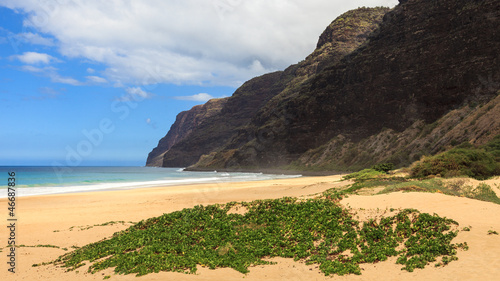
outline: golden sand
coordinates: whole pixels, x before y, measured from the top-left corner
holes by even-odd
[[[458,251],[459,259],[444,267],[435,268],[431,265],[421,270],[417,269],[412,273],[401,271],[401,265],[396,265],[394,259],[374,264],[362,265],[363,275],[325,277],[315,265],[309,266],[289,259],[275,258],[277,264],[252,267],[246,276],[232,269],[209,270],[200,266],[196,275],[165,272],[138,277],[134,275],[114,275],[111,269],[94,274],[87,273],[84,267],[71,273],[52,265],[32,267],[36,263],[48,262],[67,252],[63,248],[79,247],[109,237],[114,233],[130,226],[134,222],[201,204],[205,205],[235,201],[249,201],[260,199],[280,198],[285,196],[304,197],[319,193],[331,188],[344,186],[349,183],[340,181],[341,176],[328,176],[252,182],[209,184],[172,187],[161,187],[126,190],[23,197],[17,198],[16,244],[29,246],[44,245],[54,245],[61,248],[36,247],[22,247],[16,249],[16,274],[8,272],[8,249],[4,248],[0,254],[0,280],[103,280],[104,276],[111,275],[111,280],[288,280],[500,280],[500,235],[488,235],[489,230],[500,232],[500,205],[469,199],[429,193],[394,193],[386,195],[364,196],[350,196],[340,202],[344,206],[370,214],[393,208],[414,208],[423,212],[434,213],[459,221],[460,229],[466,226],[471,228],[470,232],[460,232],[454,243],[467,241],[470,251]],[[4,226],[0,228],[0,241],[3,246],[9,235],[7,219],[7,199],[0,199],[0,204],[4,210],[1,217]],[[498,179],[488,183],[498,192]],[[99,225],[111,221],[125,221],[117,224]]]

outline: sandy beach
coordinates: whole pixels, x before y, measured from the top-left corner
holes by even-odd
[[[0,204],[4,210],[1,217],[4,226],[0,227],[0,240],[4,248],[0,254],[0,280],[103,280],[104,276],[111,275],[110,280],[314,280],[498,280],[500,273],[500,235],[488,235],[489,230],[500,232],[500,205],[459,197],[454,197],[436,193],[394,193],[386,195],[364,196],[352,195],[339,202],[365,217],[375,216],[390,208],[414,208],[421,211],[451,218],[460,223],[459,229],[470,226],[471,232],[461,231],[453,243],[467,241],[470,250],[457,252],[459,260],[437,269],[432,264],[422,270],[418,269],[411,273],[401,270],[401,266],[395,264],[395,259],[375,264],[362,265],[362,275],[325,277],[315,265],[308,266],[290,259],[276,258],[272,260],[278,264],[252,267],[246,276],[232,269],[209,270],[200,266],[197,275],[165,272],[138,277],[134,275],[114,275],[111,268],[93,275],[86,272],[86,266],[72,273],[52,265],[32,267],[33,264],[51,261],[70,250],[72,246],[79,247],[109,237],[114,233],[127,228],[134,222],[201,204],[205,205],[235,201],[249,201],[260,199],[280,198],[285,196],[308,197],[331,188],[346,186],[350,182],[340,181],[341,175],[336,176],[308,177],[281,180],[194,185],[174,187],[161,187],[125,190],[23,197],[17,198],[16,244],[25,246],[16,249],[16,274],[8,272],[6,240],[9,236],[7,217],[7,199],[0,199]],[[488,183],[500,194],[498,179]],[[37,245],[53,245],[60,248],[34,247]],[[122,223],[102,224],[113,221]]]

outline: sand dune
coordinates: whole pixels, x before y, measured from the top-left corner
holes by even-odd
[[[253,267],[247,275],[228,269],[211,270],[199,267],[197,275],[169,273],[150,274],[139,278],[132,275],[114,275],[110,269],[93,275],[86,273],[85,267],[71,273],[52,265],[32,267],[32,264],[51,261],[66,252],[63,248],[70,250],[72,246],[81,246],[111,236],[114,232],[125,229],[133,222],[201,204],[223,203],[233,201],[249,201],[258,199],[279,198],[285,196],[305,197],[348,184],[340,181],[341,176],[329,176],[255,182],[214,184],[70,194],[18,198],[17,205],[16,243],[28,246],[16,249],[16,274],[7,271],[8,249],[4,248],[0,254],[0,276],[2,280],[103,280],[104,276],[111,275],[111,280],[312,280],[500,280],[500,235],[488,235],[489,230],[500,232],[500,205],[469,199],[429,193],[394,193],[386,195],[364,196],[350,196],[342,200],[341,204],[365,216],[376,215],[390,208],[414,208],[423,212],[434,213],[454,219],[460,223],[460,229],[466,226],[471,228],[470,232],[460,232],[454,242],[468,242],[470,251],[458,251],[459,260],[441,268],[435,268],[431,265],[422,270],[416,270],[412,273],[401,271],[401,265],[396,265],[394,259],[375,264],[362,265],[363,275],[325,277],[316,266],[310,266],[288,259],[279,258],[273,259],[278,264]],[[9,234],[7,227],[7,211],[1,214],[5,226],[0,228],[0,240],[4,246]],[[7,199],[0,199],[0,205],[7,209]],[[33,247],[37,245],[53,245],[61,248]],[[125,221],[117,224],[99,225],[111,221]],[[489,185],[498,184],[497,179]]]

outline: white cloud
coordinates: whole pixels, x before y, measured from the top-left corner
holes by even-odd
[[[34,52],[25,52],[21,55],[16,55],[12,57],[15,58],[24,63],[29,64],[48,64],[51,62],[55,62],[59,61],[59,60],[47,54]]]
[[[29,65],[25,65],[21,67],[21,70],[28,72],[36,73],[40,73],[44,72],[44,69],[42,68],[36,67]]]
[[[105,79],[101,77],[97,76],[88,76],[86,77],[89,82],[94,83],[98,83],[98,84],[102,83],[106,83],[109,82]]]
[[[146,92],[139,87],[130,87],[126,89],[127,94],[131,95],[132,96],[137,96],[143,98],[149,98],[153,95],[151,94]]]
[[[173,97],[174,99],[181,100],[192,101],[201,102],[205,102],[209,100],[215,98],[209,94],[205,93],[200,93],[190,96],[181,96]]]
[[[58,74],[57,69],[53,67],[49,66],[43,67],[44,68],[37,67],[30,65],[25,65],[20,67],[21,70],[37,74],[41,76],[45,76],[50,78],[53,83],[58,83],[67,84],[75,86],[83,85],[84,84],[74,78],[68,77],[64,77]]]
[[[87,73],[91,74],[95,73],[95,70],[91,68],[87,68]]]
[[[192,0],[176,1],[153,0],[147,1],[131,1],[119,0],[111,1],[83,0],[61,1],[3,0],[1,5],[24,12],[26,16],[25,26],[54,37],[62,55],[104,64],[106,68],[103,74],[110,83],[143,85],[160,83],[238,85],[254,76],[278,69],[282,69],[305,58],[314,48],[321,33],[332,20],[345,11],[362,6],[394,6],[398,0],[360,0],[352,1],[330,0],[263,0],[241,1],[223,0],[201,1]]]
[[[124,102],[129,101],[138,101],[136,102],[142,101],[145,99],[149,99],[153,97],[153,94],[147,92],[143,90],[139,87],[129,87],[125,89],[126,93],[120,97],[115,100]]]
[[[16,40],[27,43],[36,45],[49,46],[54,46],[55,44],[53,40],[54,39],[44,37],[38,34],[29,32],[25,32],[27,33],[21,33],[16,35],[14,38]]]
[[[55,73],[54,74],[50,74],[49,77],[50,77],[52,82],[57,83],[67,84],[75,86],[79,86],[84,84],[74,78],[68,77],[63,77]]]

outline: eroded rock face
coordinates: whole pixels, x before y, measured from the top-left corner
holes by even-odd
[[[275,98],[276,102],[280,102],[289,93],[293,93],[296,87],[329,65],[339,61],[342,57],[356,49],[366,40],[367,36],[377,28],[388,8],[377,8],[373,9],[363,8],[345,14],[339,20],[334,22],[325,30],[321,44],[307,59],[296,65],[292,65],[284,71],[267,74],[250,80],[240,87],[232,97],[228,98],[222,109],[214,115],[205,117],[193,127],[194,122],[185,122],[186,116],[196,115],[197,108],[179,114],[175,123],[168,134],[153,151],[148,158],[148,165],[162,165],[168,167],[182,167],[191,165],[197,162],[202,155],[225,149],[237,148],[247,142],[252,138],[245,135],[251,120],[260,115],[264,106],[273,107],[271,99]],[[182,134],[176,133],[179,131],[189,132],[189,138],[186,133]]]
[[[295,161],[305,165],[336,167],[343,163],[331,163],[337,147],[357,148],[337,154],[348,157],[361,148],[357,144],[369,145],[371,140],[385,145],[385,138],[402,135],[421,134],[414,130],[423,130],[452,111],[470,104],[485,104],[496,97],[500,78],[500,21],[500,2],[492,0],[475,1],[465,0],[445,0],[437,1],[405,0],[393,10],[364,8],[349,12],[336,19],[320,37],[315,51],[304,61],[281,72],[266,75],[251,80],[238,89],[218,113],[196,126],[188,136],[173,146],[164,156],[163,166],[186,166],[196,163],[204,154],[196,168],[227,168],[231,169],[285,166]],[[349,163],[351,167],[362,166],[370,162],[353,156]],[[435,141],[434,152],[447,145],[447,141]],[[399,151],[388,149],[383,159],[388,159]],[[372,149],[381,154],[379,146]],[[418,151],[419,145],[410,146]]]
[[[213,115],[203,119],[192,131],[187,137],[174,144],[163,156],[163,167],[186,167],[197,162],[201,156],[220,149],[229,140],[233,138],[243,126],[245,126],[262,106],[278,93],[283,90],[284,85],[281,81],[285,80],[291,70],[272,73],[257,77],[247,82],[236,91],[232,97],[228,98],[220,111]]]
[[[500,81],[499,51],[500,47],[499,20],[499,1],[413,1],[409,0],[384,16],[384,21],[363,46],[346,56],[339,62],[326,68],[301,85],[282,102],[277,102],[271,114],[263,113],[261,117],[254,118],[252,124],[255,131],[246,133],[256,137],[233,154],[226,163],[236,163],[236,167],[258,166],[262,167],[287,165],[308,151],[324,145],[337,136],[341,135],[351,142],[356,143],[386,129],[402,132],[420,119],[426,124],[433,123],[448,112],[467,103],[484,103],[494,97],[497,89],[487,89],[483,84],[481,77],[489,77],[490,81]]]
[[[222,108],[227,101],[226,97],[221,99],[213,99],[202,105],[198,105],[187,111],[183,111],[177,115],[176,120],[165,137],[160,140],[157,147],[150,152],[147,159],[146,166],[160,167],[163,166],[163,155],[174,145],[185,138],[198,126],[206,119],[220,112]]]

